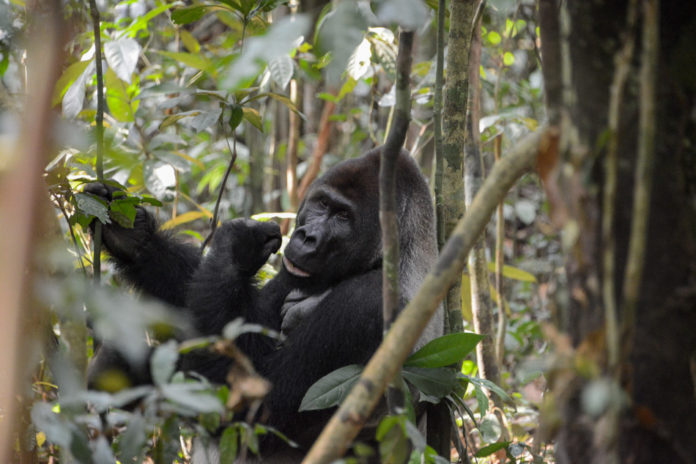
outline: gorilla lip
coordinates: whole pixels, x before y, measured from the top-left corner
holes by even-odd
[[[310,277],[309,273],[297,267],[288,259],[284,256],[283,257],[283,263],[285,267],[288,271],[291,274],[298,277],[304,277],[302,278]]]

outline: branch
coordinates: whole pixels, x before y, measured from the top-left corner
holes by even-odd
[[[104,114],[104,90],[102,63],[102,54],[100,30],[100,16],[95,0],[89,1],[91,15],[93,24],[93,29],[95,44],[95,58],[97,85],[97,107],[95,119],[96,129],[96,166],[97,180],[102,183],[104,179],[103,168],[104,132],[103,120]],[[95,228],[93,236],[93,245],[94,249],[93,264],[93,276],[95,283],[100,283],[101,274],[102,223],[98,220],[95,220]]]
[[[397,221],[396,177],[397,161],[405,140],[410,121],[411,100],[410,77],[414,31],[400,30],[399,43],[396,65],[394,120],[383,148],[379,174],[380,192],[380,219],[383,255],[382,272],[383,329],[385,335],[397,314],[399,302],[399,233]],[[387,399],[389,411],[394,413],[398,407],[403,407],[403,395],[399,388],[393,388],[388,392]]]
[[[439,0],[438,7],[437,39],[436,52],[436,74],[433,117],[433,125],[436,163],[434,185],[438,250],[441,250],[445,242],[444,208],[443,189],[443,170],[444,172],[442,129],[442,109],[443,97],[442,92],[444,77],[444,46],[445,24],[445,16],[446,0]],[[449,326],[446,318],[446,326]]]
[[[321,117],[320,126],[316,144],[312,156],[312,160],[310,165],[302,179],[298,192],[298,201],[301,202],[311,184],[316,178],[320,170],[322,158],[328,149],[330,132],[333,124],[330,119],[335,109],[335,103],[331,101],[326,101]]]
[[[303,464],[327,463],[339,458],[345,451],[375,407],[386,387],[410,353],[417,340],[453,282],[459,280],[469,252],[488,222],[497,205],[520,176],[531,169],[539,153],[554,147],[553,138],[558,136],[548,130],[527,135],[505,158],[494,166],[464,218],[459,221],[433,269],[426,277],[417,294],[400,314],[380,346],[367,365],[359,381],[325,428],[304,460]]]
[[[631,65],[635,40],[634,29],[637,17],[637,0],[631,0],[628,6],[626,31],[623,40],[623,45],[616,55],[614,61],[615,67],[613,79],[610,89],[610,95],[608,120],[609,138],[607,151],[605,159],[605,174],[603,198],[602,225],[602,251],[603,297],[609,366],[612,371],[618,366],[620,348],[618,328],[618,318],[616,306],[616,293],[614,284],[615,274],[615,244],[613,223],[615,215],[615,206],[618,177],[618,159],[619,125],[625,85],[631,70]]]
[[[624,356],[630,351],[634,333],[636,305],[640,295],[649,216],[653,174],[652,170],[655,147],[655,139],[656,75],[658,64],[659,24],[659,0],[643,0],[643,11],[642,51],[640,77],[640,103],[638,153],[634,185],[634,198],[629,249],[623,285],[623,302],[622,306],[623,322],[622,329]]]
[[[232,156],[222,180],[216,201],[214,211],[213,218],[211,218],[211,231],[204,241],[201,246],[201,254],[205,249],[205,248],[213,237],[216,231],[219,219],[219,208],[228,178],[235,163],[237,158],[236,141],[236,135],[233,131],[232,138],[233,136],[233,146],[230,146],[228,137],[226,137],[227,144]]]
[[[383,313],[384,327],[385,333],[394,319],[398,308],[399,292],[399,237],[397,225],[396,188],[396,166],[399,155],[404,143],[410,120],[411,99],[410,86],[410,73],[412,61],[413,31],[401,30],[399,37],[399,45],[396,63],[396,91],[395,118],[382,152],[379,177],[380,187],[380,223],[382,231],[383,255]]]

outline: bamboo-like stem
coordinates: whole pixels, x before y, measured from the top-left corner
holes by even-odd
[[[625,84],[630,73],[634,47],[634,30],[637,13],[637,0],[631,0],[628,7],[627,18],[627,25],[622,47],[615,56],[615,69],[612,83],[610,89],[610,95],[608,115],[609,137],[605,162],[605,175],[603,196],[602,225],[602,271],[603,275],[602,286],[609,368],[614,372],[619,362],[620,352],[618,318],[616,305],[617,297],[614,284],[615,274],[615,241],[613,223],[615,216],[615,207],[618,173],[618,151],[620,112],[622,107]]]
[[[89,0],[94,35],[96,75],[97,85],[97,106],[95,118],[96,132],[96,160],[95,167],[98,182],[103,182],[104,178],[103,167],[104,135],[104,128],[103,124],[104,112],[104,90],[102,60],[102,47],[101,42],[100,19],[99,11],[95,0]],[[93,258],[93,276],[95,283],[99,283],[101,278],[101,259],[102,237],[102,225],[100,221],[95,219],[95,228],[93,236],[93,245],[94,249]]]
[[[643,0],[643,18],[640,81],[640,101],[638,153],[634,185],[632,221],[627,262],[623,285],[622,322],[623,353],[626,357],[631,350],[635,328],[635,318],[636,308],[640,293],[646,244],[653,176],[653,162],[655,147],[656,76],[658,64],[659,24],[659,0]]]

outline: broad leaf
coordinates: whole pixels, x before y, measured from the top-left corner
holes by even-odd
[[[229,65],[220,83],[219,87],[230,90],[236,90],[246,86],[258,75],[265,65],[280,56],[289,54],[296,45],[303,32],[307,30],[309,23],[309,17],[302,15],[297,15],[292,17],[286,17],[273,24],[265,35],[252,37],[247,40],[243,53]]]
[[[196,21],[203,17],[209,8],[205,6],[200,5],[196,6],[182,8],[178,8],[172,11],[171,16],[173,22],[178,25],[185,25]]]
[[[452,369],[446,368],[432,368],[404,367],[402,371],[403,378],[416,387],[425,394],[433,397],[442,398],[448,395],[457,384],[457,375]]]
[[[106,87],[106,101],[111,115],[116,119],[122,122],[133,122],[135,119],[135,108],[138,102],[131,102],[125,83],[118,77],[114,71],[110,68],[105,72],[104,79]]]
[[[86,83],[95,71],[95,65],[93,59],[84,70],[80,76],[76,78],[69,88],[65,91],[62,102],[62,111],[64,116],[69,119],[75,118],[82,110],[84,103]]]
[[[238,448],[238,429],[234,426],[229,426],[224,431],[220,439],[220,464],[234,464],[236,460]]]
[[[518,268],[504,264],[502,273],[504,277],[515,280],[526,282],[536,283],[537,281],[536,277],[532,274],[528,272]],[[487,265],[489,272],[495,272],[496,268],[495,263],[492,262],[488,262]]]
[[[189,211],[178,215],[162,224],[161,229],[164,230],[171,229],[183,224],[195,221],[195,220],[204,219],[208,217],[204,212],[198,211]]]
[[[125,430],[120,436],[119,443],[119,459],[121,463],[143,462],[144,454],[143,449],[148,437],[145,420],[140,414],[133,414],[131,417]]]
[[[79,61],[68,66],[55,84],[52,102],[52,106],[55,106],[60,103],[68,89],[83,73],[92,61]]]
[[[136,67],[141,49],[140,45],[133,39],[125,37],[114,41],[108,42],[104,44],[104,55],[109,66],[121,80],[130,83],[134,71]]]
[[[156,385],[161,386],[167,384],[176,369],[176,365],[179,355],[177,344],[175,341],[171,340],[166,343],[161,345],[156,348],[150,360],[151,370],[153,381]]]
[[[111,221],[108,214],[108,208],[106,202],[99,197],[88,193],[76,193],[75,196],[78,209],[87,215],[97,217],[103,224],[109,224]]]
[[[313,384],[307,391],[300,405],[299,411],[304,411],[324,409],[338,405],[342,402],[358,380],[362,371],[363,367],[359,365],[349,365],[338,369],[323,377]]]
[[[114,199],[109,205],[109,213],[111,218],[123,227],[132,229],[137,212],[136,206],[140,203],[140,198],[128,197],[121,199]]]
[[[217,73],[214,64],[206,57],[200,54],[187,53],[183,52],[178,52],[158,51],[159,54],[180,62],[188,66],[208,73],[213,76]]]
[[[504,442],[499,442],[488,445],[480,449],[475,455],[477,457],[485,457],[489,456],[498,451],[506,448],[510,445],[510,441],[502,441]]]
[[[404,366],[426,367],[432,368],[448,366],[460,361],[473,350],[476,345],[485,336],[473,333],[451,333],[438,338],[431,341],[409,357],[404,364]]]
[[[243,117],[250,123],[260,131],[263,132],[263,122],[260,113],[256,110],[252,108],[245,107],[243,110]]]
[[[289,84],[294,72],[294,62],[286,53],[285,55],[281,55],[271,60],[268,64],[269,71],[272,79],[283,91]]]
[[[199,413],[222,413],[224,410],[224,406],[218,397],[210,392],[205,385],[198,383],[185,383],[181,384],[168,384],[161,386],[161,393],[168,399],[180,405]]]

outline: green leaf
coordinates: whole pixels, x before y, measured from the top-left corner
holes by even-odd
[[[510,445],[510,441],[505,441],[501,442],[498,442],[484,447],[480,449],[475,455],[477,457],[485,457],[489,456],[498,451],[506,448]]]
[[[124,82],[119,78],[110,67],[105,73],[104,77],[106,88],[106,101],[111,115],[116,119],[122,122],[133,122],[135,119],[134,110]],[[137,106],[137,102],[134,104]]]
[[[486,37],[488,41],[491,45],[496,45],[500,44],[501,40],[501,36],[498,32],[494,31],[489,31],[486,35]]]
[[[84,102],[85,94],[86,82],[93,74],[95,70],[95,63],[93,59],[88,64],[84,71],[68,87],[63,96],[62,103],[62,111],[64,116],[69,119],[75,118],[82,111]]]
[[[245,44],[243,53],[230,63],[219,85],[220,88],[235,91],[244,87],[257,77],[266,64],[283,55],[288,55],[294,47],[298,39],[305,31],[309,24],[309,18],[304,15],[296,15],[291,18],[285,17],[274,23],[263,36],[250,37]]]
[[[484,338],[483,335],[472,333],[451,333],[438,338],[431,341],[409,357],[404,364],[404,366],[426,367],[434,368],[447,366],[461,361],[468,353],[472,351],[478,342]]]
[[[226,428],[223,433],[220,440],[220,464],[234,464],[237,456],[238,446],[238,433],[237,429],[234,425]]]
[[[178,25],[185,25],[196,21],[203,17],[209,8],[206,6],[199,5],[190,7],[178,8],[172,11],[171,16],[173,22]]]
[[[203,55],[183,52],[178,52],[158,51],[158,53],[169,58],[182,63],[190,67],[206,72],[212,76],[216,76],[216,70],[213,62]]]
[[[230,107],[231,111],[229,122],[230,129],[233,131],[238,127],[242,120],[244,115],[243,108],[238,105],[234,105]]]
[[[74,63],[67,67],[56,83],[54,89],[51,106],[56,106],[62,101],[63,97],[72,84],[79,78],[91,62],[92,61],[79,61]]]
[[[389,427],[383,427],[384,421],[379,425],[384,431],[380,434],[379,442],[380,462],[384,464],[398,464],[406,461],[410,453],[410,447],[402,424],[403,419],[388,423]]]
[[[243,116],[246,120],[260,131],[263,132],[263,122],[259,112],[255,109],[246,107],[242,109],[243,111]]]
[[[358,380],[362,371],[363,367],[358,365],[349,365],[338,369],[326,375],[313,384],[307,391],[302,400],[299,411],[304,411],[324,409],[334,406],[339,405],[347,395]]]
[[[120,435],[119,444],[119,461],[123,463],[142,462],[144,457],[143,449],[148,437],[145,420],[140,414],[133,414],[130,419],[124,432]]]
[[[192,53],[200,53],[200,45],[196,38],[187,30],[183,28],[180,28],[179,31],[182,42],[188,51]]]
[[[536,283],[537,281],[536,277],[532,274],[528,272],[518,268],[504,264],[503,269],[503,277],[515,280],[526,282]],[[487,265],[489,272],[495,272],[496,268],[495,263],[491,262],[488,262]]]
[[[173,2],[171,3],[165,2],[157,7],[150,10],[145,14],[139,17],[130,25],[122,31],[121,35],[124,36],[135,37],[139,31],[147,29],[151,19],[172,8],[177,4]]]
[[[153,381],[156,385],[161,386],[167,384],[176,369],[176,365],[179,355],[177,344],[174,340],[171,340],[166,343],[161,345],[156,348],[150,360],[151,370]]]
[[[504,53],[503,57],[503,61],[506,66],[511,66],[515,61],[514,53],[513,55],[510,51]]]
[[[421,391],[426,394],[433,397],[442,398],[448,395],[457,384],[457,374],[452,369],[446,368],[432,368],[404,367],[402,371],[403,378],[416,387]]]
[[[107,224],[111,223],[108,213],[108,207],[105,200],[97,196],[87,193],[76,193],[75,196],[78,209],[88,215],[98,218],[100,222]]]
[[[128,197],[123,199],[114,199],[109,205],[109,211],[110,217],[123,227],[132,228],[133,226],[137,211],[136,206],[140,203],[140,199],[132,197]]]
[[[104,44],[104,55],[109,66],[121,80],[130,83],[134,71],[136,67],[141,49],[140,45],[133,39],[129,38],[121,38],[114,41],[108,42]]]
[[[184,383],[182,384],[166,384],[161,386],[160,389],[165,398],[198,413],[224,413],[224,406],[217,396],[209,391],[206,385],[199,383]]]
[[[276,57],[268,62],[268,68],[272,79],[283,91],[291,81],[294,71],[294,63],[288,54],[284,54]]]

